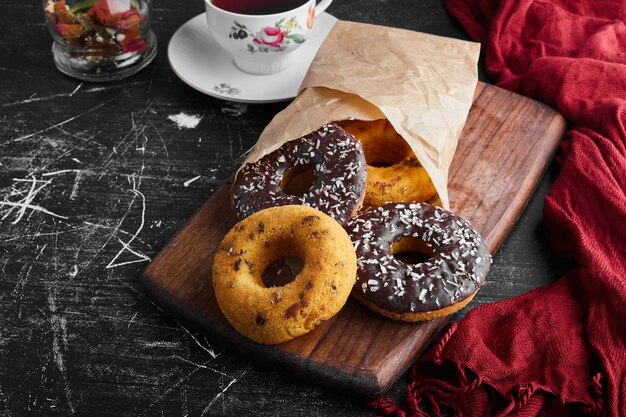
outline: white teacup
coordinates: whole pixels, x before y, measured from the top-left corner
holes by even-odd
[[[243,71],[253,74],[269,74],[278,72],[288,67],[292,60],[291,52],[304,43],[314,26],[315,16],[321,13],[331,4],[332,0],[323,0],[316,6],[316,0],[205,0],[207,20],[210,31],[216,42],[225,50],[231,54],[237,67]]]

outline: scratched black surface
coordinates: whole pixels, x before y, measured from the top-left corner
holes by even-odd
[[[153,25],[161,47],[154,64],[132,78],[109,84],[86,84],[66,77],[54,68],[50,52],[51,42],[37,1],[19,3],[0,0],[4,16],[0,47],[0,416],[57,415],[201,416],[206,415],[345,416],[372,414],[361,399],[308,384],[276,369],[268,369],[229,353],[151,302],[137,281],[141,271],[209,195],[232,174],[240,159],[272,117],[285,104],[245,105],[229,103],[200,94],[181,82],[167,65],[166,44],[177,27],[204,10],[202,2],[155,2]],[[551,171],[543,180],[520,221],[496,257],[488,281],[469,307],[510,297],[556,279],[563,267],[550,251],[541,220],[542,200],[555,176]],[[466,39],[462,29],[448,16],[441,1],[413,1],[336,0],[328,10],[338,18],[400,27]],[[169,117],[181,113],[201,119],[195,128],[182,128]],[[400,398],[405,381],[400,380],[391,391]]]

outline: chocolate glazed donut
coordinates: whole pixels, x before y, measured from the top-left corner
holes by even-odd
[[[366,165],[361,144],[351,135],[335,124],[326,124],[316,131],[298,139],[287,142],[279,148],[255,162],[246,164],[237,174],[232,189],[232,205],[242,219],[257,211],[274,206],[287,205],[305,205],[318,209],[342,224],[352,217],[361,206],[365,195],[366,177]],[[302,192],[290,193],[285,190],[287,182],[298,175],[306,172],[314,174],[310,186],[305,185]]]
[[[444,209],[426,204],[408,203],[390,203],[363,213],[348,222],[345,227],[353,242],[357,256],[357,280],[352,293],[357,299],[374,311],[392,319],[412,322],[426,320],[448,315],[460,309],[470,301],[483,283],[490,268],[491,257],[483,240],[467,221]],[[394,243],[401,244],[406,237],[416,239],[427,246],[430,258],[422,263],[407,263],[394,256]]]

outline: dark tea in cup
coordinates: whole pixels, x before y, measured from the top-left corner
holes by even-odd
[[[248,15],[263,15],[280,13],[298,8],[309,1],[305,0],[210,0],[213,5],[223,10],[233,13]]]

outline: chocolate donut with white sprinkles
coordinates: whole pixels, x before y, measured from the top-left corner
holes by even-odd
[[[362,146],[354,137],[335,124],[327,124],[315,131],[300,138],[286,142],[279,148],[256,161],[245,165],[237,174],[232,187],[232,204],[240,219],[260,210],[274,206],[289,205],[304,205],[318,209],[342,224],[351,218],[361,206],[365,195],[366,181],[366,164]],[[290,184],[299,183],[295,191],[289,188]]]
[[[353,296],[370,309],[391,319],[412,322],[427,320],[452,314],[468,304],[484,282],[491,266],[491,256],[480,234],[473,229],[469,222],[442,208],[427,204],[409,203],[390,203],[362,213],[349,221],[345,226],[353,242],[357,256],[357,280],[352,292]],[[426,252],[431,257],[423,262],[411,263],[398,259],[394,246],[413,241],[408,247],[426,244],[419,252]]]

